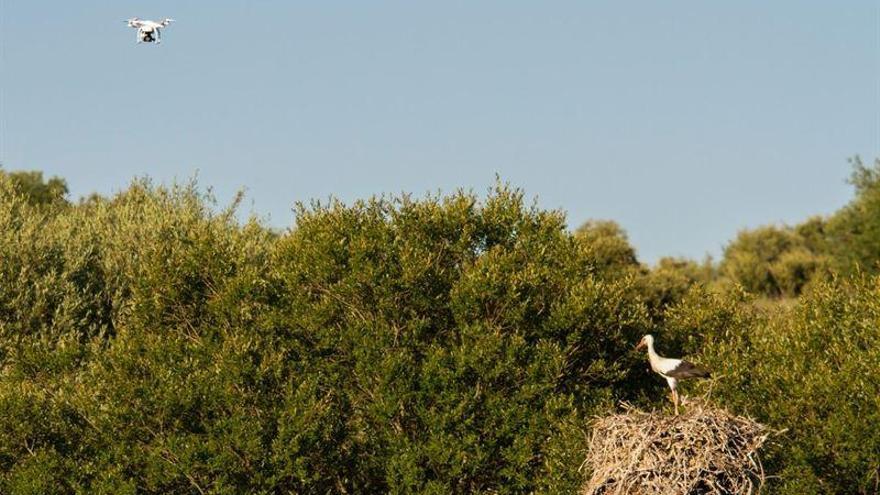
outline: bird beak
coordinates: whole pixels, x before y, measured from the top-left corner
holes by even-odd
[[[642,340],[636,345],[635,350],[638,350],[646,346],[645,342],[646,341]]]

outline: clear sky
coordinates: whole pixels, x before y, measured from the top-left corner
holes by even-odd
[[[484,193],[497,175],[522,188],[543,207],[565,209],[572,228],[589,218],[615,219],[627,230],[643,261],[652,262],[662,255],[715,256],[739,229],[775,222],[793,223],[813,214],[831,213],[850,199],[848,157],[858,154],[869,161],[880,155],[880,1],[600,2],[514,1],[192,1],[0,0],[0,161],[6,169],[37,169],[67,178],[74,196],[123,189],[133,176],[145,174],[164,182],[198,176],[225,203],[242,187],[248,191],[246,207],[280,228],[293,224],[292,202],[333,195],[347,201],[379,193],[449,191],[462,187]],[[138,45],[123,19],[175,17],[160,46]]]

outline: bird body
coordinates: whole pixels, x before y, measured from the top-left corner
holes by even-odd
[[[654,338],[650,335],[645,335],[638,344],[637,348],[643,347],[647,347],[648,359],[652,370],[662,376],[666,379],[671,391],[671,395],[675,408],[676,416],[678,412],[679,399],[677,391],[678,380],[693,378],[701,378],[710,377],[711,373],[706,369],[685,360],[662,357],[654,350]]]

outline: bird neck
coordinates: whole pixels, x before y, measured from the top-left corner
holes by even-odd
[[[656,352],[654,348],[653,342],[649,342],[647,346],[649,359],[652,362],[656,362],[660,358],[658,354]]]

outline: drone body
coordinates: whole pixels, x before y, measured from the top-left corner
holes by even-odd
[[[160,28],[163,28],[169,25],[174,20],[167,18],[159,22],[147,20],[144,20],[134,17],[126,21],[129,27],[136,28],[137,30],[137,43],[155,43],[157,44],[161,43],[161,35]]]

